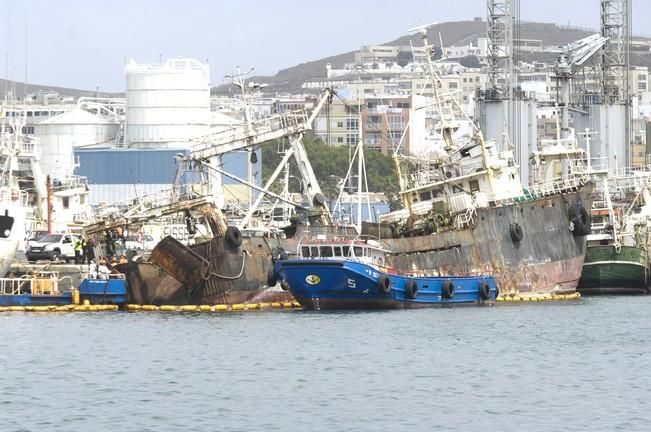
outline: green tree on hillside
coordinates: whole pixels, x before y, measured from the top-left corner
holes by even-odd
[[[333,199],[337,197],[341,183],[346,174],[349,164],[349,149],[352,156],[354,149],[347,146],[327,146],[321,139],[306,135],[303,139],[307,154],[315,174],[324,193],[328,198]],[[365,151],[366,172],[369,192],[385,192],[389,201],[389,195],[394,194],[398,191],[398,181],[393,159],[376,151]],[[278,153],[278,149],[289,148],[289,142],[278,140],[265,144],[262,149],[262,173],[263,183],[267,181],[282,159],[282,155]],[[290,176],[299,177],[298,169],[292,157],[290,165]],[[299,193],[300,187],[296,180],[290,180],[290,191]],[[277,181],[274,190],[279,193],[281,186]],[[356,176],[357,171],[356,162],[351,173]],[[357,180],[356,178],[351,182],[356,189]]]

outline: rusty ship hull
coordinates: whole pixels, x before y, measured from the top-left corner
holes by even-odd
[[[478,208],[472,220],[466,228],[444,231],[433,234],[389,239],[388,231],[383,233],[377,224],[367,225],[365,231],[369,234],[381,236],[392,251],[387,263],[394,268],[437,274],[493,274],[502,294],[519,292],[550,293],[573,293],[576,289],[582,270],[586,248],[586,237],[571,230],[572,209],[579,208],[590,209],[592,202],[592,184],[588,183],[581,188],[561,194],[531,199],[497,207]],[[510,227],[516,222],[520,227],[520,241],[514,240]]]
[[[229,243],[228,238],[221,236],[200,244],[188,247],[169,237],[162,240],[153,251],[149,260],[145,262],[131,262],[125,270],[129,286],[129,301],[136,304],[175,305],[228,304],[293,301],[292,295],[269,277],[274,265],[274,260],[293,255],[302,238],[308,235],[349,235],[353,232],[351,227],[323,226],[306,226],[300,224],[291,228],[291,237],[282,239],[262,237],[241,238],[241,244],[235,246]]]
[[[519,292],[550,293],[573,293],[576,289],[582,270],[586,248],[586,237],[571,231],[572,208],[590,209],[592,202],[592,183],[557,194],[492,207],[478,208],[471,222],[465,228],[445,230],[432,234],[392,238],[388,225],[365,224],[363,233],[380,237],[391,250],[386,263],[396,269],[430,275],[438,274],[453,275],[492,274],[502,294]],[[207,242],[190,247],[183,246],[169,237],[156,247],[149,262],[130,263],[127,273],[130,301],[140,304],[228,304],[292,300],[291,294],[277,286],[269,286],[268,272],[273,269],[275,256],[281,250],[287,256],[293,256],[305,235],[351,235],[350,228],[330,226],[299,226],[286,239],[266,238],[244,238],[238,247],[232,247],[224,237],[217,237]],[[521,240],[514,241],[510,228],[514,222],[521,227]]]
[[[254,238],[243,238],[240,246],[235,248],[229,245],[223,237],[215,238],[207,242],[190,247],[185,247],[170,237],[163,240],[155,249],[149,262],[130,263],[126,272],[129,285],[129,301],[137,304],[174,305],[228,304],[291,301],[293,296],[279,287],[267,285],[267,273],[273,268],[272,249],[278,246],[276,239]]]

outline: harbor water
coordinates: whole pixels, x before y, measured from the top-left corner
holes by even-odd
[[[293,310],[201,314],[129,313],[62,314],[0,313],[0,364],[0,430],[5,431],[388,431],[472,431],[651,431],[651,376],[648,367],[651,357],[651,296],[583,298],[577,301],[508,305],[474,308],[332,313]]]

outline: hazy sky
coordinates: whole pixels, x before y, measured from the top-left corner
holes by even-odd
[[[246,70],[254,66],[257,74],[272,75],[278,70],[303,62],[356,49],[361,45],[386,42],[407,33],[407,29],[426,23],[486,17],[486,0],[215,0],[0,0],[3,14],[0,30],[0,77],[23,81],[27,65],[27,82],[93,90],[96,86],[105,91],[124,91],[124,60],[130,57],[140,63],[157,62],[160,58],[186,56],[210,62],[211,84],[216,85],[225,82],[224,75],[232,72],[237,65]],[[597,29],[599,25],[599,0],[521,0],[521,19],[573,25]],[[651,18],[651,0],[633,0],[633,34],[651,34],[644,26]]]

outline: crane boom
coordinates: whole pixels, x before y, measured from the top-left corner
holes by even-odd
[[[267,118],[245,124],[238,125],[222,131],[212,133],[192,140],[195,145],[189,156],[191,159],[202,160],[234,151],[254,147],[268,141],[303,133],[311,129],[313,121],[327,101],[331,101],[334,94],[332,89],[326,88],[323,92],[313,110],[309,116],[306,110],[298,110],[271,116]]]

